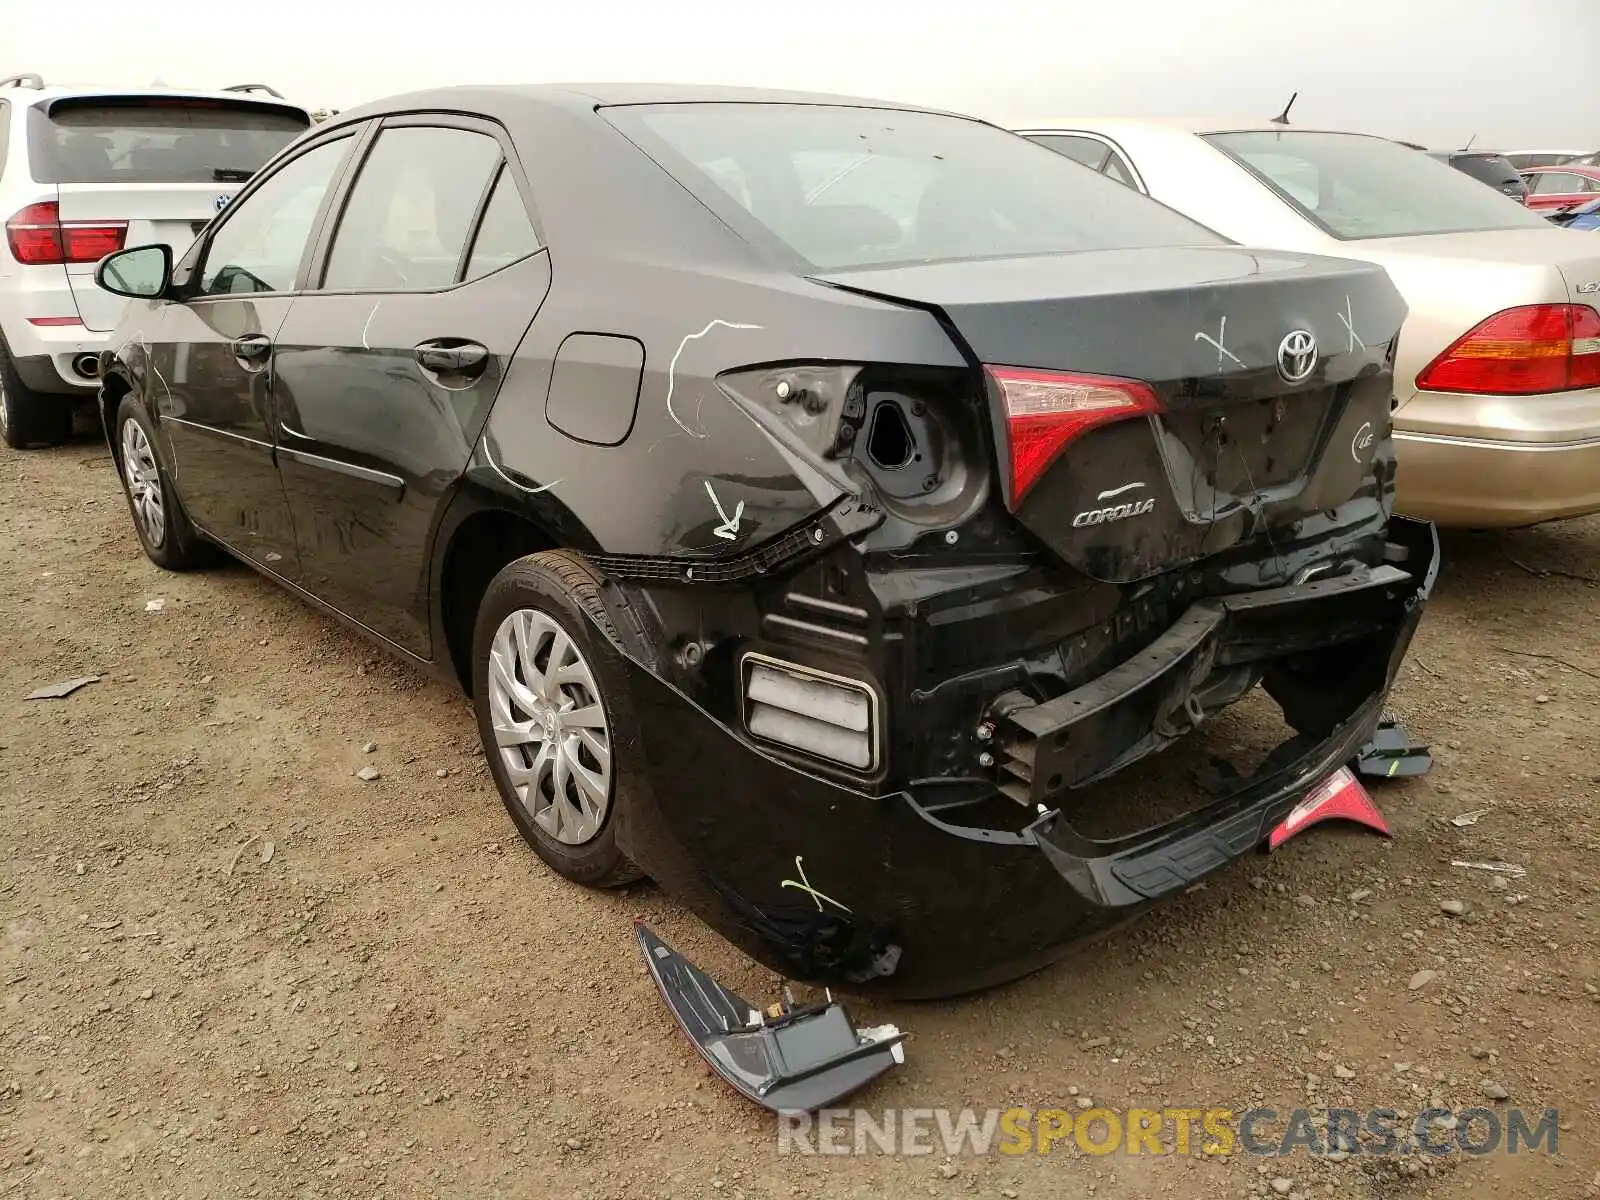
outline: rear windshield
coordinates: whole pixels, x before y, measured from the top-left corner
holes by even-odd
[[[1223,243],[1222,237],[1120,184],[1017,135],[962,118],[898,110],[818,105],[713,103],[612,107],[604,114],[746,239],[800,261],[809,270],[825,270],[1114,248]]]
[[[1544,220],[1515,201],[1431,157],[1380,138],[1356,134],[1283,131],[1254,131],[1204,135],[1207,141],[1240,163],[1326,232],[1340,239],[1376,238],[1543,226]]]
[[[1521,183],[1521,175],[1507,158],[1497,155],[1457,155],[1449,161],[1457,169],[1475,178],[1498,187]]]
[[[290,108],[164,97],[155,99],[57,101],[48,112],[36,107],[30,122],[30,156],[33,179],[42,183],[166,183],[238,181],[249,177],[309,125],[309,117]]]

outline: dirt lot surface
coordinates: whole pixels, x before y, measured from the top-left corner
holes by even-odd
[[[910,1032],[906,1064],[857,1099],[861,1107],[1230,1106],[1488,1106],[1559,1107],[1559,1152],[1416,1160],[1090,1155],[1064,1144],[1047,1156],[779,1156],[774,1121],[710,1079],[659,1003],[637,957],[629,918],[640,914],[703,966],[752,998],[771,999],[776,982],[648,885],[596,896],[557,880],[516,837],[485,773],[467,703],[239,566],[171,576],[142,558],[104,446],[86,440],[58,451],[0,456],[0,1196],[777,1197],[803,1196],[1580,1197],[1600,1192],[1600,958],[1596,703],[1600,695],[1600,594],[1579,576],[1599,574],[1600,522],[1447,540],[1447,567],[1393,705],[1438,756],[1431,777],[1374,789],[1397,834],[1393,841],[1330,825],[1212,878],[1204,888],[1038,976],[974,999],[917,1006],[856,1002],[861,1023],[893,1021]],[[23,701],[34,687],[86,673],[104,676],[65,700]],[[1506,886],[1451,859],[1525,864]]]

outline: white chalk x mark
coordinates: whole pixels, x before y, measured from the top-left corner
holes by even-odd
[[[1224,363],[1224,357],[1230,359],[1241,367],[1246,365],[1232,352],[1226,348],[1225,342],[1226,328],[1226,317],[1221,317],[1218,336],[1214,338],[1204,332],[1195,332],[1194,341],[1207,343],[1218,351],[1217,363],[1218,372],[1222,370]]]
[[[780,887],[797,889],[811,896],[819,912],[825,911],[822,902],[826,901],[847,914],[851,911],[847,906],[813,887],[806,876],[803,865],[803,857],[797,855],[794,860],[799,880],[785,879],[780,882]]]
[[[1350,298],[1347,294],[1344,313],[1339,314],[1341,321],[1346,328],[1349,336],[1348,352],[1353,353],[1358,344],[1364,352],[1367,346],[1356,332],[1353,323],[1353,313]]]

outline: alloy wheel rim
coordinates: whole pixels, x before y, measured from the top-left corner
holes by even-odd
[[[554,618],[537,609],[518,609],[502,620],[491,642],[488,677],[488,698],[497,751],[521,809],[533,823],[562,845],[578,846],[597,838],[609,812],[612,790],[612,742],[605,708],[595,676],[579,647]]]
[[[130,418],[124,422],[122,429],[123,471],[136,519],[150,546],[159,547],[164,543],[165,531],[164,500],[159,473],[152,447],[144,431],[136,421]]]
[[[0,372],[0,433],[9,432],[9,396],[4,377],[4,372]]]

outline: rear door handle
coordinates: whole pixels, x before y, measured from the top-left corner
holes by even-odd
[[[489,354],[485,346],[475,343],[439,339],[419,344],[414,349],[415,358],[421,368],[432,375],[473,379],[482,373],[488,362]]]
[[[234,340],[229,344],[233,354],[247,370],[257,370],[264,367],[272,349],[272,341],[264,334],[249,334]]]

